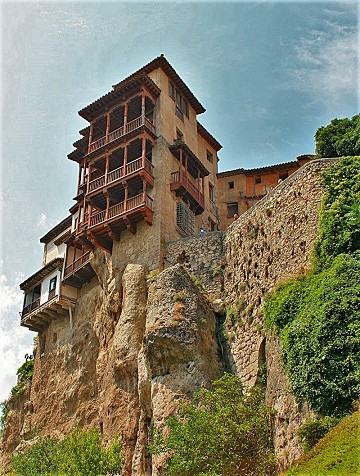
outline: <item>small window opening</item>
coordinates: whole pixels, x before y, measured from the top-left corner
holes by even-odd
[[[237,202],[233,202],[231,203],[227,203],[227,217],[230,218],[234,217],[235,214],[238,215],[238,204]]]
[[[229,183],[228,181],[229,189],[234,189],[234,181],[230,181]]]
[[[255,181],[254,179],[255,184],[260,184],[261,182],[261,177],[255,177]]]

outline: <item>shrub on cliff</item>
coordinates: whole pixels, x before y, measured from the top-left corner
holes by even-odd
[[[351,119],[347,118],[339,119],[335,118],[326,127],[321,127],[316,131],[315,136],[316,145],[315,149],[318,157],[329,157],[352,156],[360,155],[360,114],[359,114],[352,117]]]
[[[359,435],[359,412],[358,411],[343,419],[340,423],[329,431],[324,438],[321,439],[312,450],[301,458],[286,472],[284,476],[310,476],[314,475],[329,476],[351,476],[359,474],[359,455],[358,451]]]
[[[307,401],[313,410],[324,415],[342,416],[351,409],[352,401],[358,397],[360,389],[360,222],[359,212],[360,190],[360,157],[346,157],[339,160],[324,177],[325,194],[320,217],[319,235],[314,247],[313,259],[314,267],[311,273],[279,286],[274,294],[268,298],[265,307],[265,322],[268,327],[275,327],[279,333],[282,345],[284,361],[287,368],[292,388],[298,399]]]
[[[213,390],[202,389],[195,394],[191,403],[183,404],[180,408],[178,416],[171,417],[167,423],[169,431],[167,436],[158,434],[155,438],[155,442],[151,449],[154,454],[164,453],[170,455],[165,471],[165,475],[176,476],[228,476],[241,474],[261,476],[275,474],[275,458],[273,453],[271,433],[271,409],[264,404],[264,397],[261,388],[254,388],[247,394],[243,393],[240,381],[236,376],[225,374],[221,379],[213,382]]]
[[[12,388],[11,393],[12,396],[17,395],[23,394],[24,392],[26,383],[31,381],[32,380],[34,365],[34,360],[28,360],[20,366],[17,372],[18,381],[16,385]]]
[[[121,452],[121,446],[118,440],[114,439],[108,448],[101,447],[100,439],[100,435],[98,431],[94,429],[86,431],[79,429],[67,435],[61,442],[55,438],[39,438],[33,445],[17,455],[13,457],[11,465],[16,476],[57,476],[61,475],[84,476],[97,476],[114,475],[121,472],[123,464]]]

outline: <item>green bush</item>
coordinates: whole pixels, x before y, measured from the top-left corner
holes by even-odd
[[[34,360],[29,360],[22,364],[21,366],[17,371],[18,380],[17,384],[13,387],[11,391],[11,395],[19,395],[24,393],[26,383],[31,381],[33,374],[34,364]]]
[[[171,455],[165,469],[165,474],[173,476],[226,476],[242,474],[259,476],[275,474],[275,458],[273,453],[271,431],[271,409],[265,405],[263,391],[257,387],[252,389],[245,395],[238,377],[225,373],[222,378],[214,382],[212,390],[202,389],[195,394],[191,403],[182,405],[177,416],[171,417],[168,421],[169,434],[165,436],[160,434],[156,435],[154,445],[150,448],[153,454],[165,453]]]
[[[359,435],[359,411],[346,417],[336,426],[329,431],[315,446],[310,452],[306,454],[292,467],[287,471],[286,476],[350,476],[359,474],[359,455],[358,451]]]
[[[7,416],[9,411],[7,401],[4,401],[0,403],[0,409],[1,413],[0,420],[0,437],[1,439],[3,429],[5,425]]]
[[[335,256],[342,253],[353,253],[360,249],[360,157],[343,157],[326,172],[323,175],[323,184],[325,188],[325,192],[320,214],[320,220],[318,236],[314,245],[313,258],[315,270],[330,266]]]
[[[334,119],[325,127],[321,127],[316,131],[315,136],[316,146],[315,150],[318,157],[329,157],[352,156],[360,155],[360,113],[350,118]]]
[[[303,424],[299,429],[297,434],[305,452],[310,451],[320,439],[324,437],[329,431],[332,428],[339,422],[339,418],[329,417],[328,416],[323,418],[317,418],[309,421]]]
[[[40,438],[30,447],[19,454],[13,457],[11,465],[13,470],[17,476],[57,476],[61,475],[84,476],[96,476],[115,475],[121,471],[123,464],[120,442],[115,438],[107,449],[103,448],[100,442],[100,435],[98,431],[94,429],[86,431],[78,429],[68,435],[61,441],[54,438]]]

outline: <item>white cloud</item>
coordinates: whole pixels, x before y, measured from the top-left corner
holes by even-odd
[[[39,217],[37,225],[40,226],[42,226],[46,224],[47,217],[46,216],[44,213],[41,213]]]
[[[16,370],[24,361],[24,355],[31,352],[33,336],[28,330],[20,326],[20,319],[19,312],[22,306],[23,299],[23,295],[19,288],[19,283],[23,278],[22,273],[16,273],[11,284],[6,275],[0,275],[0,293],[1,297],[0,302],[0,359],[1,363],[0,378],[0,401],[4,400],[9,396],[11,388],[16,382]]]
[[[330,106],[346,101],[356,100],[358,95],[358,35],[355,28],[344,27],[333,22],[327,21],[327,30],[313,29],[309,35],[301,39],[294,49],[296,61],[299,66],[292,70],[293,81],[292,86],[312,95],[314,100]]]

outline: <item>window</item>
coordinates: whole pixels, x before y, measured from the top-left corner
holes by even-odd
[[[216,227],[216,225],[214,221],[209,217],[208,216],[209,230],[210,231],[215,231]]]
[[[214,202],[214,185],[209,182],[209,197],[212,202]]]
[[[235,182],[231,181],[229,183],[228,181],[229,189],[234,189],[234,183]]]
[[[261,177],[255,177],[254,181],[256,185],[257,184],[260,184],[261,182]]]
[[[176,129],[176,139],[179,140],[183,141],[183,134],[177,127]]]
[[[48,295],[48,300],[49,300],[53,299],[56,295],[56,287],[57,277],[55,276],[54,278],[50,279]]]
[[[211,152],[207,151],[207,160],[211,163],[213,163],[213,154]]]
[[[175,87],[173,83],[169,81],[169,93],[170,97],[174,100],[176,104],[176,108],[175,111],[179,118],[180,117],[183,121],[183,115],[185,114],[189,119],[189,105],[188,103],[181,94]]]
[[[231,203],[227,203],[227,217],[230,218],[234,217],[235,214],[238,214],[238,204],[237,202],[233,202]]]
[[[187,235],[193,235],[195,227],[195,214],[182,202],[178,202],[176,210],[176,223],[177,227],[182,234]]]
[[[175,88],[173,83],[171,82],[169,82],[169,94],[172,99],[175,99]]]
[[[281,174],[280,173],[279,178],[281,180],[285,180],[288,176],[288,172],[285,173]]]

